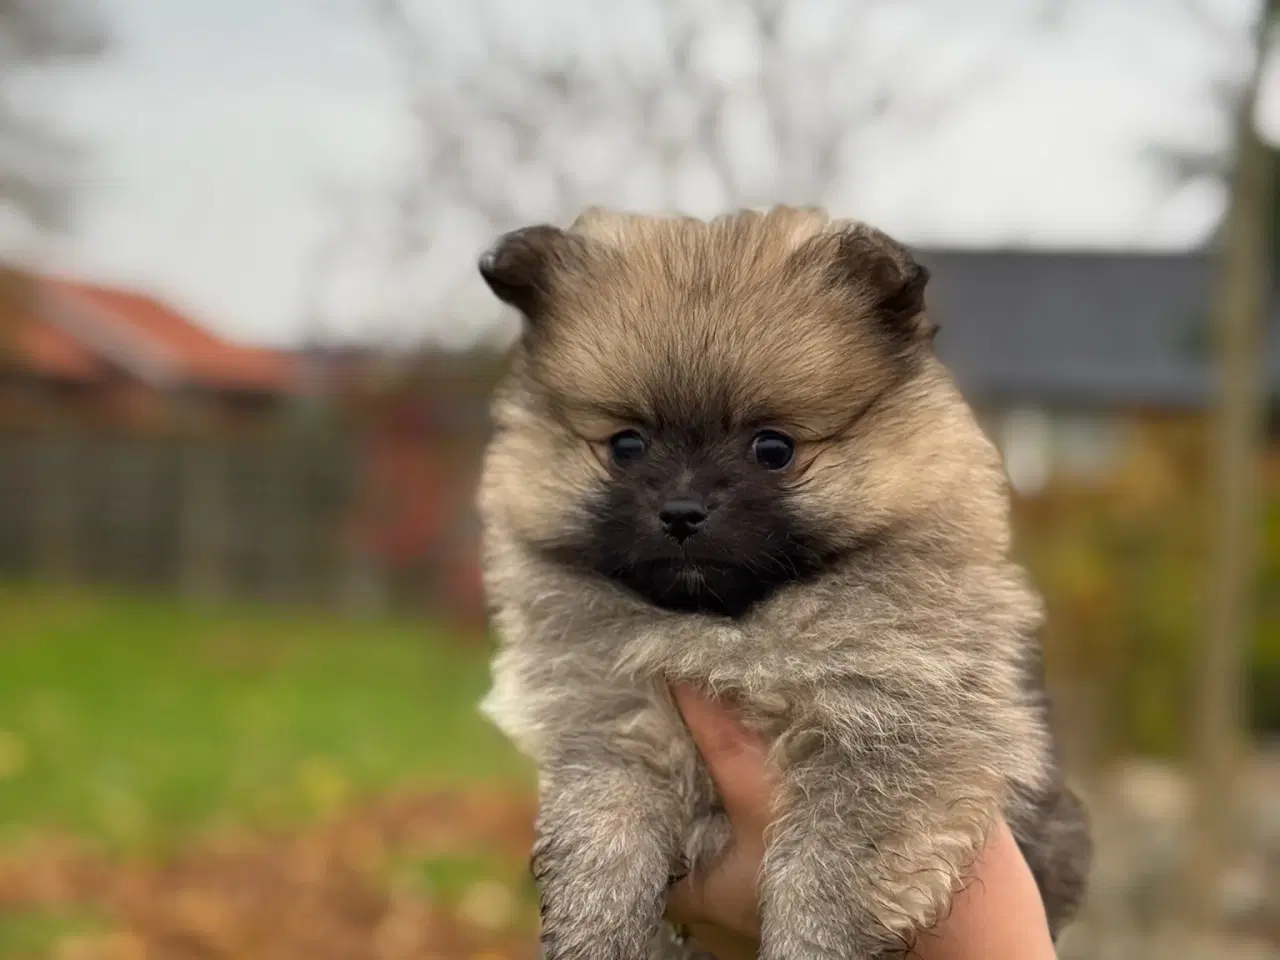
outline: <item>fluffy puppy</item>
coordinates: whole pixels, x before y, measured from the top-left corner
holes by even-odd
[[[814,209],[775,208],[711,221],[587,212],[568,229],[535,225],[503,236],[480,261],[481,274],[497,296],[523,314],[523,331],[493,405],[495,428],[481,480],[486,589],[501,640],[485,711],[540,768],[539,835],[532,862],[541,897],[543,952],[553,960],[629,960],[682,954],[660,921],[671,878],[713,863],[729,836],[722,809],[667,690],[671,681],[691,682],[738,705],[748,724],[768,738],[781,778],[781,798],[761,874],[762,959],[867,958],[898,955],[946,912],[994,817],[1006,816],[1036,875],[1056,933],[1081,899],[1090,846],[1082,808],[1063,783],[1049,730],[1039,668],[1039,600],[1010,559],[1007,499],[1000,461],[934,354],[924,298],[927,274],[904,247],[863,223],[834,221]]]

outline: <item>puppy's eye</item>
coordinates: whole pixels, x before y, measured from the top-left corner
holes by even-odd
[[[795,454],[795,443],[791,438],[782,433],[772,430],[764,430],[755,435],[751,447],[751,453],[754,460],[761,466],[770,470],[782,470],[790,464]]]
[[[626,465],[642,458],[647,451],[647,443],[645,439],[637,430],[626,430],[613,435],[608,443],[611,458],[617,465]]]

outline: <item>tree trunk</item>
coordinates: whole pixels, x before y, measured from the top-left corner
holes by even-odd
[[[1236,159],[1231,180],[1230,206],[1220,239],[1220,268],[1211,317],[1217,335],[1220,379],[1216,416],[1213,467],[1215,480],[1208,624],[1198,662],[1199,696],[1194,743],[1199,799],[1193,854],[1188,863],[1186,917],[1205,929],[1218,925],[1222,873],[1230,842],[1232,786],[1241,760],[1245,709],[1245,657],[1253,627],[1252,613],[1257,561],[1257,491],[1264,407],[1262,334],[1271,303],[1271,228],[1272,156],[1259,137],[1254,122],[1258,83],[1270,25],[1278,0],[1271,0],[1259,29],[1257,69],[1239,109]]]

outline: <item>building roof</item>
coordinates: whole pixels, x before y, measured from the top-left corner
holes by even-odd
[[[17,327],[16,352],[18,363],[43,376],[89,383],[115,369],[159,387],[190,387],[244,393],[280,393],[294,390],[297,378],[296,358],[284,352],[239,344],[220,338],[189,317],[152,296],[68,279],[37,278],[33,297]]]
[[[968,396],[975,402],[1114,407],[1198,408],[1208,404],[1216,388],[1207,310],[1216,267],[1206,252],[1168,253],[924,250],[918,256],[932,271],[928,305],[939,327],[938,350]],[[144,294],[76,281],[41,278],[31,322],[20,325],[16,345],[21,362],[42,375],[87,382],[116,368],[151,382],[247,392],[285,392],[298,388],[300,359],[292,354],[228,342],[162,301]],[[1280,297],[1273,308],[1263,357],[1272,396],[1280,399]]]
[[[928,301],[934,321],[939,324],[938,351],[968,395],[978,401],[1107,406],[1201,407],[1211,399],[1215,386],[1208,308],[1216,269],[1208,253],[1149,253],[921,250],[918,256],[933,272]],[[1272,311],[1264,357],[1272,396],[1280,396],[1280,300]]]
[[[107,372],[107,365],[83,347],[71,336],[55,326],[34,321],[31,316],[21,317],[15,327],[14,353],[20,364],[40,376],[60,380],[87,382],[101,379]]]

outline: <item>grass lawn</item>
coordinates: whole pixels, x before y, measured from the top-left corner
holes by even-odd
[[[486,685],[486,650],[454,642],[420,623],[347,621],[326,615],[247,609],[200,611],[166,600],[0,584],[0,847],[42,828],[71,832],[125,849],[160,848],[207,828],[231,824],[289,824],[326,816],[363,797],[394,790],[488,781],[507,789],[527,784],[525,766],[474,708]]]

